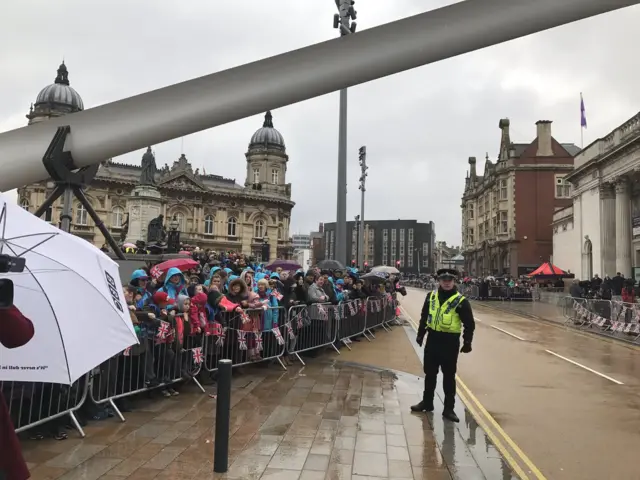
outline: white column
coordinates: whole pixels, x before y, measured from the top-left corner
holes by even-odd
[[[606,275],[613,277],[616,272],[616,249],[617,245],[616,236],[616,198],[613,184],[604,184],[600,186],[601,211],[600,216],[600,227],[602,243],[601,253],[603,271],[594,273],[600,273],[602,279]]]
[[[628,179],[624,177],[616,181],[616,198],[615,202],[616,208],[616,272],[620,272],[627,278],[631,276],[631,218],[629,184]]]

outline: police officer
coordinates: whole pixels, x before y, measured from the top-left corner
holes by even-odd
[[[439,269],[437,273],[439,287],[437,291],[433,291],[428,294],[423,305],[416,341],[421,347],[426,333],[427,337],[424,352],[424,362],[425,384],[422,402],[410,407],[413,412],[430,412],[434,410],[434,397],[438,372],[441,368],[443,376],[444,404],[443,417],[454,422],[460,422],[454,411],[456,388],[456,382],[455,378],[457,365],[458,352],[470,353],[475,323],[470,303],[466,298],[457,291],[456,285],[457,271],[452,269]],[[460,337],[464,326],[462,349],[460,345]]]

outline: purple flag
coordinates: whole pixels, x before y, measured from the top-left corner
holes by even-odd
[[[580,104],[581,120],[581,127],[586,129],[587,125],[586,112],[583,98],[581,92],[580,96],[581,100]]]

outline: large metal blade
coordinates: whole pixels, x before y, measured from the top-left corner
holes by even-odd
[[[2,162],[0,190],[6,190],[46,178],[47,173],[40,161],[59,125],[71,125],[71,135],[64,147],[71,152],[77,167],[95,164],[108,158],[236,120],[427,64],[589,17],[640,3],[640,0],[468,0],[450,6],[301,49],[59,118],[0,134],[0,158]]]

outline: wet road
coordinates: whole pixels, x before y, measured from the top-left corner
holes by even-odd
[[[458,370],[461,379],[517,446],[548,479],[639,479],[637,460],[640,450],[640,349],[588,337],[557,327],[474,305],[474,311],[478,320],[472,354],[465,356],[461,355]],[[408,295],[401,300],[403,309],[414,321],[418,321],[425,295],[424,291],[410,289]],[[543,478],[534,472],[530,478]]]

